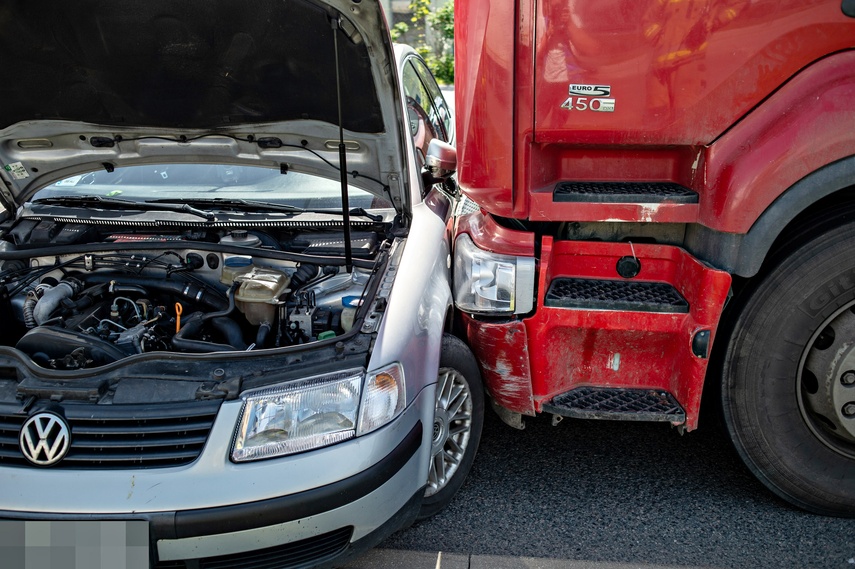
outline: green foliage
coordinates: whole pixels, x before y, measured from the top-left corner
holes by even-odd
[[[446,41],[453,42],[454,36],[454,2],[450,1],[435,12],[428,15],[427,20],[428,24]]]
[[[454,59],[453,52],[454,30],[454,2],[450,1],[435,11],[430,11],[430,0],[411,0],[410,4],[412,28],[399,22],[393,29],[392,36],[395,40],[410,29],[414,29],[417,33],[413,47],[424,58],[426,63],[440,83],[454,83]],[[397,36],[395,29],[400,27]],[[428,28],[432,33],[426,35]]]
[[[439,83],[453,84],[454,80],[454,59],[453,54],[445,54],[439,57],[432,58],[432,60],[427,62]]]
[[[399,22],[391,28],[390,33],[392,41],[397,42],[401,36],[405,34],[409,31],[409,27],[407,23],[403,22]]]
[[[424,21],[430,13],[430,0],[411,0],[409,7],[412,12],[411,22],[418,24]]]

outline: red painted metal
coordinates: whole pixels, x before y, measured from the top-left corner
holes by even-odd
[[[853,76],[850,49],[855,46],[855,21],[841,13],[839,0],[711,0],[690,2],[686,0],[516,0],[516,17],[511,3],[471,0],[458,3],[456,48],[459,173],[461,188],[487,211],[501,216],[532,220],[698,222],[723,231],[745,231],[770,202],[794,182],[816,168],[853,152],[851,140]],[[701,193],[700,207],[666,208],[652,216],[638,208],[615,211],[614,206],[551,204],[549,191],[559,180],[675,180]],[[616,109],[611,113],[561,109],[570,84],[609,85]],[[812,136],[799,139],[801,128]]]
[[[517,0],[512,2],[471,0],[456,3],[456,106],[460,187],[483,209],[460,220],[457,232],[468,232],[480,248],[498,253],[533,256],[537,250],[534,232],[509,230],[494,217],[543,222],[622,222],[700,224],[724,232],[745,233],[769,205],[798,180],[825,165],[855,153],[855,20],[841,13],[840,0]],[[656,388],[669,390],[686,409],[688,429],[696,427],[707,360],[691,353],[692,336],[700,330],[709,330],[713,338],[730,284],[730,275],[707,267],[676,246],[619,244],[552,240],[558,224],[539,224],[537,303],[531,316],[499,323],[463,316],[468,338],[482,366],[489,391],[501,405],[521,413],[538,412],[552,397],[580,385]],[[544,294],[556,277],[615,279],[617,258],[636,254],[643,265],[637,280],[670,283],[690,302],[689,314],[567,309],[544,306]],[[698,192],[698,204],[579,203],[553,202],[554,184],[563,181],[674,181]],[[615,112],[596,111],[561,108],[573,84],[609,86]]]
[[[535,141],[546,143],[605,145],[701,145],[711,142],[796,73],[827,54],[853,47],[855,22],[841,13],[839,0],[667,0],[568,0],[537,0],[537,60],[534,70],[537,98]],[[571,111],[559,107],[568,97],[568,84],[609,85],[616,102],[614,113]]]
[[[479,362],[483,381],[488,392],[495,402],[509,410],[527,415],[535,415],[528,347],[529,343],[526,326],[519,320],[498,323],[477,320],[463,313],[463,323],[473,352]]]
[[[493,217],[478,212],[458,217],[458,233],[468,233],[475,245],[484,250],[508,255],[527,256],[534,256],[535,239],[533,232],[512,230],[498,224]]]
[[[512,115],[514,92],[514,62],[515,10],[514,1],[493,2],[481,0],[455,3],[455,107],[458,167],[465,177],[468,195],[483,207],[500,214],[507,215],[512,213],[511,200],[514,152],[513,146],[514,134]]]
[[[730,274],[706,267],[680,248],[660,245],[566,241],[553,242],[552,237],[544,237],[541,249],[537,310],[530,318],[499,323],[478,321],[467,315],[463,317],[469,343],[482,367],[485,385],[498,404],[518,413],[532,414],[557,395],[581,386],[665,389],[674,395],[686,411],[686,427],[690,430],[697,426],[701,395],[708,360],[692,354],[692,338],[700,330],[710,330],[712,342],[730,285]],[[634,252],[641,261],[642,270],[634,280],[671,283],[686,299],[690,307],[688,314],[668,314],[635,311],[567,309],[544,306],[544,297],[553,279],[560,277],[603,279],[621,279],[615,269],[618,259]]]
[[[692,354],[692,340],[697,331],[711,331],[711,345],[731,280],[728,274],[705,266],[677,247],[656,245],[568,241],[553,242],[552,237],[544,237],[541,247],[537,310],[530,318],[500,323],[478,321],[464,314],[464,321],[468,341],[480,363],[487,389],[499,404],[513,411],[532,414],[557,395],[579,386],[590,386],[663,389],[672,393],[686,410],[686,427],[692,431],[697,425],[701,394],[708,360]],[[544,306],[544,296],[552,280],[558,277],[602,279],[620,279],[615,267],[621,257],[634,252],[641,261],[642,270],[634,280],[671,283],[689,301],[690,313],[680,314],[633,311],[568,309]]]
[[[536,410],[557,395],[582,385],[612,387],[664,389],[671,392],[686,410],[686,425],[689,430],[696,428],[703,383],[708,360],[694,355],[691,348],[694,335],[701,330],[709,330],[713,336],[731,283],[730,275],[705,266],[681,249],[672,246],[617,243],[566,241],[553,242],[552,238],[544,237],[541,249],[537,312],[525,321],[531,357],[532,383]],[[557,277],[569,277],[618,280],[616,266],[618,259],[634,253],[641,261],[641,271],[634,281],[663,282],[673,285],[689,303],[690,313],[679,314],[616,310],[579,310],[544,306],[544,297],[550,283]]]
[[[536,59],[536,10],[537,0],[518,0],[517,16],[519,21],[515,48],[516,68],[514,75],[515,98],[513,107],[515,136],[514,145],[514,171],[513,214],[507,217],[523,217],[522,212],[528,211],[529,196],[527,189],[532,188],[525,180],[531,173],[529,166],[533,147],[535,107],[535,79],[530,70],[534,68]]]
[[[528,415],[535,415],[531,380],[526,327],[520,320],[499,323],[479,320],[462,312],[462,319],[470,346],[479,363],[485,387],[495,402],[512,411]],[[480,211],[458,217],[457,234],[467,233],[475,245],[487,251],[494,251],[509,255],[534,256],[534,233],[512,230],[497,224],[493,216],[483,215]]]
[[[553,144],[545,145],[535,144],[529,148],[529,167],[525,169],[529,191],[528,217],[532,220],[545,221],[622,221],[676,223],[692,223],[698,220],[698,204],[618,204],[553,202],[552,192],[556,183],[562,180],[634,181],[672,181],[690,188],[694,187],[696,172],[703,162],[703,149],[692,147],[657,148],[653,149],[631,148],[578,148]]]
[[[744,120],[736,125],[710,147],[706,157],[706,174],[700,192],[702,201],[699,222],[720,231],[745,233],[767,207],[785,190],[810,172],[844,157],[855,155],[855,50],[831,56],[811,66],[784,86]],[[855,29],[850,33],[851,43],[855,46]]]
[[[668,223],[691,223],[697,221],[699,209],[698,204],[655,203],[647,204],[613,204],[591,203],[556,203],[552,201],[551,188],[548,193],[544,192],[535,192],[531,194],[531,212],[529,218],[535,221],[546,221],[569,220],[582,222],[591,221],[651,222]]]

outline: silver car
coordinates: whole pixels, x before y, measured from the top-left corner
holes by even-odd
[[[0,110],[0,200],[5,208],[0,237],[0,519],[20,523],[112,523],[144,528],[150,565],[160,567],[282,567],[330,565],[378,543],[384,536],[448,505],[472,464],[480,435],[484,401],[477,365],[467,347],[452,334],[449,221],[454,202],[453,119],[425,64],[411,49],[392,46],[379,4],[374,0],[281,0],[181,2],[16,2],[5,7],[0,43],[7,78],[0,86],[4,104]]]

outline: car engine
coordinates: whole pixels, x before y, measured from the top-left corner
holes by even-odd
[[[333,339],[347,333],[353,326],[378,262],[389,245],[382,231],[355,231],[352,236],[356,266],[348,273],[340,256],[343,242],[340,231],[187,230],[153,234],[127,230],[103,234],[89,225],[23,220],[8,231],[0,245],[0,283],[3,293],[2,311],[7,325],[1,334],[4,344],[15,347],[44,369],[70,370],[102,366],[130,356],[152,352],[202,353],[261,350]],[[83,246],[93,252],[76,252]]]

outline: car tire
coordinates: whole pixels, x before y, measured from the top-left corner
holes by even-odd
[[[855,226],[850,224],[832,229],[776,256],[777,260],[759,281],[744,292],[722,365],[722,407],[725,423],[735,447],[750,470],[774,493],[802,509],[825,515],[855,517],[855,254]]]
[[[436,395],[436,407],[428,482],[418,519],[423,520],[434,515],[446,507],[463,484],[472,466],[480,440],[484,416],[484,394],[479,369],[472,353],[463,341],[454,336],[447,334],[443,336]]]

